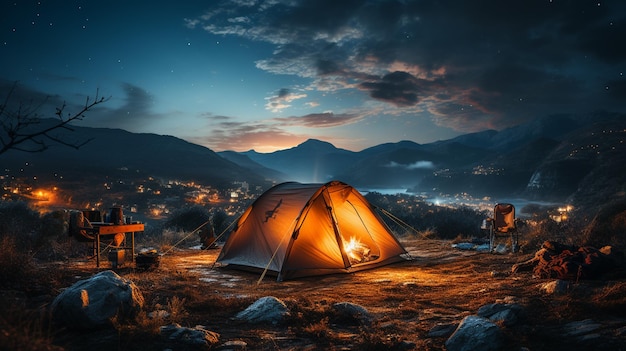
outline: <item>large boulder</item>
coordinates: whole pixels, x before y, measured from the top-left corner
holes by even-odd
[[[332,305],[333,310],[336,312],[338,318],[344,321],[355,322],[359,324],[369,324],[373,321],[373,317],[367,309],[362,306],[355,304],[347,302],[340,302]]]
[[[274,324],[276,324],[283,320],[284,317],[290,315],[288,308],[284,302],[272,296],[267,296],[259,299],[243,311],[239,312],[236,316],[235,319],[245,320],[252,323],[259,323],[268,322]]]
[[[523,313],[523,309],[521,305],[514,303],[493,303],[495,304],[484,305],[476,312],[479,317],[487,318],[494,322],[501,323],[506,326],[512,326],[516,324],[520,319]]]
[[[143,308],[144,298],[137,286],[132,282],[119,276],[111,270],[101,272],[87,279],[79,281],[65,290],[55,298],[51,306],[53,320],[71,329],[93,329],[110,326],[112,319],[123,320],[132,317]]]
[[[494,351],[502,349],[504,340],[503,334],[499,327],[489,319],[473,315],[469,315],[463,319],[455,331],[445,343],[446,350],[451,351]]]

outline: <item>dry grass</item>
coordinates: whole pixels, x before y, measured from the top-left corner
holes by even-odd
[[[107,268],[96,269],[93,261],[76,260],[62,263],[39,263],[36,267],[37,276],[30,273],[28,289],[16,293],[14,288],[1,290],[2,298],[20,306],[19,311],[0,321],[1,335],[10,336],[8,349],[23,350],[18,342],[24,340],[29,349],[90,350],[130,349],[143,350],[166,349],[186,350],[190,348],[159,337],[159,326],[175,323],[190,327],[200,324],[220,334],[222,341],[244,340],[250,350],[315,349],[398,350],[414,345],[417,350],[443,350],[445,338],[428,338],[429,330],[439,324],[458,323],[463,317],[475,313],[482,306],[513,295],[526,309],[526,319],[518,325],[504,328],[510,348],[526,347],[533,349],[569,350],[578,346],[574,341],[565,341],[557,331],[562,322],[590,319],[625,326],[626,304],[626,279],[622,278],[605,281],[581,282],[566,296],[547,296],[537,287],[542,281],[533,279],[530,273],[510,274],[511,265],[533,256],[528,252],[517,255],[498,255],[452,250],[448,241],[410,239],[403,242],[415,259],[411,261],[353,274],[306,278],[278,283],[268,276],[257,286],[259,275],[222,268],[210,269],[219,250],[175,249],[162,257],[158,268],[141,272],[128,265],[119,268],[118,273],[136,284],[143,293],[146,303],[145,309],[131,321],[114,321],[114,329],[79,333],[51,326],[45,318],[46,307],[63,288]],[[279,325],[249,324],[232,318],[262,296],[274,296],[284,301],[292,314]],[[337,302],[348,302],[364,306],[374,317],[372,323],[366,324],[338,315],[332,307]]]
[[[0,302],[3,306],[7,306],[7,310],[4,311],[0,317],[0,343],[2,350],[62,350],[62,348],[53,344],[54,337],[54,333],[53,329],[50,325],[47,315],[41,310],[33,309],[23,305],[13,305],[14,301],[7,299]]]

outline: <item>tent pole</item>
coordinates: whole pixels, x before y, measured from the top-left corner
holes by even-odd
[[[335,236],[338,243],[344,264],[344,268],[348,269],[351,265],[350,261],[345,252],[343,242],[337,223],[334,213],[332,205],[332,200],[329,196],[327,201],[324,195],[323,199],[330,216]],[[326,192],[323,194],[326,195]]]

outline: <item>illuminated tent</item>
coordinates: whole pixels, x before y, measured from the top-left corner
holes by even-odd
[[[305,184],[290,182],[279,184],[265,192],[243,213],[222,249],[217,262],[243,268],[259,269],[277,274],[277,280],[308,276],[350,272],[377,267],[406,259],[402,255],[407,253],[375,211],[373,206],[353,187],[338,181],[333,181],[326,184]]]

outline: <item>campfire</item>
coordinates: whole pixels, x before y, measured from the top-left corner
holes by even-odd
[[[344,250],[348,256],[351,264],[366,262],[371,259],[370,254],[370,248],[366,245],[362,243],[355,237],[351,237],[349,241],[344,242]]]

